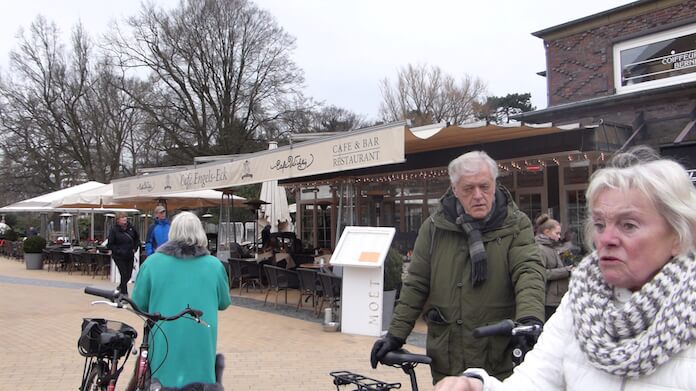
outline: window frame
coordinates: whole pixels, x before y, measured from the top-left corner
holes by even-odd
[[[618,95],[626,93],[668,86],[692,81],[696,81],[696,67],[694,67],[694,71],[690,73],[653,80],[625,86],[622,86],[621,52],[642,46],[649,45],[661,41],[680,37],[692,34],[696,34],[696,23],[692,23],[687,25],[624,41],[614,44],[612,53],[613,60],[614,87]]]

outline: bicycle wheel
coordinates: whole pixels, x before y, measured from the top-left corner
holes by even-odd
[[[103,378],[105,374],[105,367],[104,362],[100,361],[95,361],[91,366],[81,388],[81,391],[107,391],[107,385],[99,385],[99,379]]]

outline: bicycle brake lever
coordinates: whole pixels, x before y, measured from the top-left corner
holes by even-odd
[[[533,333],[541,331],[542,327],[538,325],[527,325],[525,326],[518,326],[511,330],[511,333],[514,337],[515,335]]]
[[[92,305],[99,304],[103,304],[108,305],[114,307],[118,307],[118,304],[108,301],[100,300],[96,300],[98,301],[92,301],[91,303]]]
[[[188,318],[192,320],[196,323],[201,324],[206,327],[210,328],[210,325],[202,319],[198,317],[190,317]]]
[[[210,328],[210,325],[206,322],[200,318],[195,318],[194,320],[198,323],[203,325],[208,328]]]

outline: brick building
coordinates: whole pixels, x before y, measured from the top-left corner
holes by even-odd
[[[532,33],[543,40],[546,51],[547,71],[539,73],[547,77],[548,108],[520,115],[517,119],[530,123],[551,122],[555,124],[578,123],[584,126],[610,124],[621,130],[615,136],[622,140],[622,145],[647,144],[661,149],[664,154],[675,156],[690,168],[696,168],[696,131],[693,131],[696,117],[696,0],[642,0]]]

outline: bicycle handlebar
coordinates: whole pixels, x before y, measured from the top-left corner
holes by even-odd
[[[203,312],[199,310],[188,307],[177,314],[173,316],[163,316],[159,313],[148,313],[143,311],[127,296],[122,294],[117,290],[110,290],[87,286],[84,290],[84,293],[105,298],[109,300],[120,308],[125,308],[129,307],[135,313],[155,322],[160,321],[172,321],[180,318],[186,315],[190,315],[196,323],[201,323],[207,327],[211,327],[201,319]]]
[[[481,327],[474,329],[473,334],[474,338],[479,338],[491,336],[537,336],[541,333],[543,326],[539,325],[521,325],[509,319],[505,319],[495,324]]]
[[[511,335],[512,331],[515,327],[515,323],[509,319],[504,320],[492,325],[484,326],[474,329],[473,334],[474,338],[480,338],[490,336]]]

